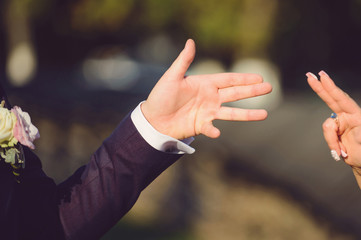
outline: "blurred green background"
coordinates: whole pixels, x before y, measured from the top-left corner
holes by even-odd
[[[0,3],[1,14],[0,37],[0,78],[12,102],[30,113],[41,134],[36,151],[43,161],[44,171],[60,183],[80,166],[87,163],[90,156],[124,116],[143,100],[181,50],[189,37],[197,43],[197,56],[188,74],[197,74],[229,71],[261,73],[274,87],[273,93],[268,96],[230,104],[237,107],[266,108],[270,117],[264,122],[250,123],[215,122],[222,132],[220,139],[212,140],[199,135],[192,145],[197,149],[195,154],[186,156],[171,167],[146,189],[133,209],[102,239],[209,239],[361,239],[361,195],[349,167],[342,163],[333,162],[322,136],[321,124],[331,113],[306,84],[305,72],[326,70],[342,88],[358,101],[361,99],[361,67],[361,0],[332,1],[320,0],[226,0],[220,1],[160,0],[5,0]]]

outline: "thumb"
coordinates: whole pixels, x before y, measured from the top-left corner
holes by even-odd
[[[188,39],[186,43],[184,48],[177,58],[173,63],[169,69],[169,72],[177,76],[181,76],[183,78],[194,59],[196,50],[195,43],[192,39]]]

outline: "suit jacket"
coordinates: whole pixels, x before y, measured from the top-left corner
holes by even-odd
[[[0,238],[10,240],[37,239],[35,240],[64,239],[88,240],[98,239],[119,221],[119,219],[131,209],[143,189],[149,185],[155,178],[178,159],[181,155],[164,153],[156,150],[146,143],[136,129],[129,114],[118,126],[112,134],[108,137],[94,154],[88,164],[80,168],[70,177],[58,186],[43,172],[40,161],[36,155],[27,148],[23,146],[26,163],[26,167],[21,171],[20,183],[15,182],[10,165],[1,160],[0,165]]]
[[[61,194],[59,207],[60,211],[60,217],[65,234],[66,239],[85,239],[87,240],[98,239],[120,220],[120,218],[129,211],[136,201],[142,190],[148,186],[154,179],[177,160],[181,155],[161,152],[156,150],[147,143],[145,141],[136,129],[129,114],[118,126],[112,134],[103,143],[91,158],[90,163],[83,167],[78,169],[76,173],[58,187]]]

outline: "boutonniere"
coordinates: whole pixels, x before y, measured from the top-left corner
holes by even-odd
[[[31,123],[31,119],[28,113],[22,111],[20,107],[15,106],[10,110],[4,107],[5,103],[3,100],[0,105],[0,155],[3,160],[7,163],[11,164],[15,168],[19,166],[24,166],[24,158],[21,147],[19,143],[32,149],[35,149],[33,142],[36,139],[40,137],[38,129]]]

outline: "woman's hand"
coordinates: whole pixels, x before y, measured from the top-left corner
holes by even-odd
[[[251,110],[234,108],[221,106],[222,103],[263,95],[271,92],[272,88],[269,83],[264,83],[262,77],[256,74],[224,73],[205,75],[185,76],[186,72],[193,60],[195,55],[195,44],[193,40],[188,40],[183,50],[171,66],[154,87],[147,100],[142,104],[141,108],[144,115],[153,127],[162,133],[177,139],[182,139],[201,134],[205,135],[212,138],[217,138],[220,134],[220,130],[213,126],[212,121],[216,119],[238,121],[253,121],[264,120],[267,116],[266,110]]]
[[[337,116],[337,118],[329,118],[324,122],[323,127],[324,136],[327,143],[335,160],[340,160],[342,155],[345,162],[352,167],[354,173],[360,187],[361,189],[361,109],[355,101],[347,94],[335,85],[332,79],[323,71],[319,72],[320,78],[320,82],[316,76],[311,73],[307,73],[308,82],[311,87],[318,95],[330,108]]]

